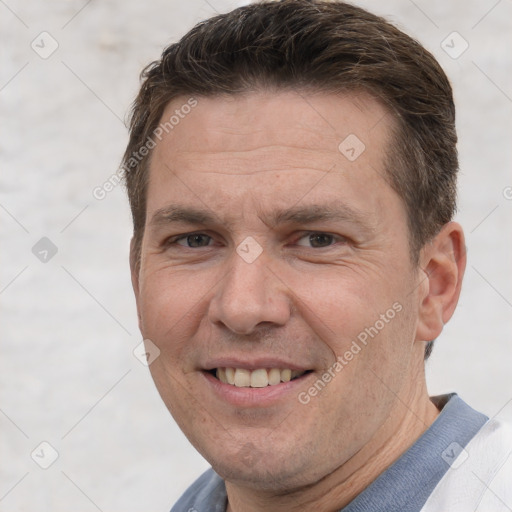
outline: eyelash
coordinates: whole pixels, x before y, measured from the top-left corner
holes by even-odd
[[[326,246],[317,248],[309,246],[309,248],[318,249],[327,249],[333,246],[336,242],[341,242],[345,243],[347,240],[345,237],[326,232],[320,231],[310,231],[306,232],[303,232],[300,237],[295,239],[295,243],[304,238],[309,237],[313,235],[319,235],[323,236],[332,237],[332,243]],[[188,249],[195,249],[202,248],[211,247],[211,245],[203,246],[197,248],[179,244],[178,242],[186,239],[193,236],[198,235],[206,236],[210,238],[210,240],[214,240],[214,238],[206,233],[202,232],[193,232],[175,236],[170,238],[165,241],[165,245],[166,247],[179,245]]]
[[[346,241],[343,237],[329,233],[320,231],[312,231],[304,233],[297,239],[296,243],[298,242],[297,241],[307,237],[311,237],[313,235],[318,235],[322,236],[331,237],[333,243],[332,243],[327,246],[321,247],[319,248],[326,249],[331,247],[338,241]],[[316,248],[314,247],[309,247],[312,248]]]
[[[181,245],[177,243],[181,240],[185,240],[189,237],[201,235],[206,236],[210,238],[210,240],[213,240],[213,237],[203,232],[195,232],[191,233],[188,233],[169,238],[165,243],[165,245],[169,246],[170,245]],[[186,248],[193,249],[192,247],[188,247]],[[208,246],[205,247],[209,247],[209,244]]]

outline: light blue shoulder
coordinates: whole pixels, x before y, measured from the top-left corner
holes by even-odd
[[[171,512],[225,512],[227,503],[227,498],[225,484],[221,477],[211,468],[199,477],[185,492],[174,506],[172,507]]]

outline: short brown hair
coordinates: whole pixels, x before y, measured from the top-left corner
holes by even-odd
[[[450,83],[434,57],[416,41],[382,18],[344,2],[321,0],[284,0],[279,2],[267,1],[239,8],[199,23],[178,42],[167,47],[159,60],[146,67],[141,74],[142,86],[133,106],[130,121],[130,137],[123,161],[134,226],[134,251],[138,261],[145,222],[147,181],[150,154],[139,161],[132,156],[151,136],[159,124],[166,105],[174,98],[185,95],[197,97],[281,89],[324,92],[366,91],[387,106],[396,121],[396,127],[385,160],[386,179],[401,197],[407,209],[412,259],[417,263],[419,251],[453,216],[456,208],[456,179],[458,164],[456,147],[455,112]]]

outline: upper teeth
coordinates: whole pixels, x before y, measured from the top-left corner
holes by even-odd
[[[259,388],[278,384],[281,382],[287,382],[305,373],[304,371],[285,369],[277,369],[279,368],[249,370],[245,369],[226,367],[228,368],[217,368],[216,375],[221,382],[233,385],[237,387],[252,387]]]

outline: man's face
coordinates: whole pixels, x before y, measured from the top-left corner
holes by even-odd
[[[421,369],[422,343],[415,343],[419,303],[417,288],[421,272],[411,264],[406,214],[401,200],[384,179],[384,162],[392,122],[378,102],[365,95],[302,95],[292,91],[197,99],[198,104],[153,149],[147,195],[147,214],[140,269],[133,273],[142,334],[160,349],[160,355],[149,367],[164,402],[188,438],[223,477],[265,489],[292,487],[314,482],[351,459],[391,435],[413,397]],[[170,103],[161,119],[164,123],[188,98]]]

